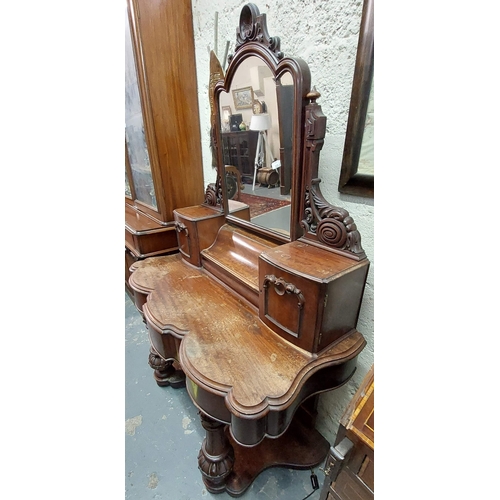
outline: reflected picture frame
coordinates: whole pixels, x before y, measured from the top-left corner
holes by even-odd
[[[222,106],[222,121],[225,122],[229,122],[229,119],[232,114],[232,111],[230,106]]]
[[[250,87],[245,87],[237,89],[232,90],[234,105],[236,110],[239,110],[252,108],[254,99],[253,87],[249,86]]]

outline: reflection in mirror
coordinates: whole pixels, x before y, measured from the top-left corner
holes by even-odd
[[[156,209],[157,205],[150,162],[145,134],[140,95],[129,21],[126,13],[125,18],[125,138],[129,162],[131,167],[132,179],[128,179],[134,183],[136,199]],[[126,183],[125,188],[126,195],[131,192]]]
[[[132,196],[131,191],[130,184],[127,173],[125,170],[125,196],[130,197]]]
[[[294,90],[292,76],[287,72],[277,81],[266,63],[256,56],[250,56],[242,60],[235,72],[228,92],[220,92],[219,103],[223,161],[226,167],[226,172],[236,172],[240,189],[233,189],[227,194],[232,198],[247,204],[250,208],[250,219],[252,223],[288,236],[290,232],[290,221],[293,107]],[[232,176],[229,185],[233,186],[234,182]]]
[[[369,175],[374,175],[374,85],[372,80],[365,122],[358,166],[358,173]]]

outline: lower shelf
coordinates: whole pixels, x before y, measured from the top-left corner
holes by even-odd
[[[235,442],[230,435],[228,428],[226,430],[230,442],[234,450],[234,465],[231,473],[226,480],[226,492],[233,497],[237,497],[243,494],[261,472],[270,467],[282,467],[305,470],[316,466],[324,461],[329,449],[329,443],[316,429],[307,427],[298,420],[294,419],[287,430],[281,437],[273,439],[267,438],[254,447],[244,447]]]

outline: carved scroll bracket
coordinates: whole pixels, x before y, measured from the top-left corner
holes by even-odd
[[[223,192],[222,188],[221,179],[219,175],[216,183],[212,183],[208,184],[206,189],[204,203],[210,206],[222,206],[222,192]]]
[[[357,260],[367,258],[361,244],[361,237],[354,221],[347,210],[334,206],[325,200],[321,192],[319,185],[321,181],[318,176],[319,153],[323,146],[326,127],[326,118],[322,112],[321,107],[316,101],[321,95],[315,89],[306,95],[310,102],[306,107],[306,121],[304,163],[305,169],[304,186],[305,184],[301,226],[305,230],[302,238],[346,255]]]

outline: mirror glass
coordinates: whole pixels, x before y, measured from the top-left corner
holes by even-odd
[[[223,161],[226,168],[226,180],[230,171],[238,173],[227,184],[229,198],[250,205],[250,222],[289,237],[290,232],[291,202],[291,179],[294,88],[291,74],[287,71],[278,79],[274,78],[273,73],[266,63],[258,57],[252,55],[242,60],[234,73],[229,91],[219,93],[219,103],[222,150]]]
[[[367,175],[374,175],[374,85],[372,79],[365,122],[358,166],[358,172]]]
[[[144,127],[139,87],[131,34],[127,11],[125,11],[125,138],[132,175],[132,179],[127,179],[134,183],[136,199],[156,209],[157,205]],[[130,189],[126,177],[125,194],[130,196]]]

